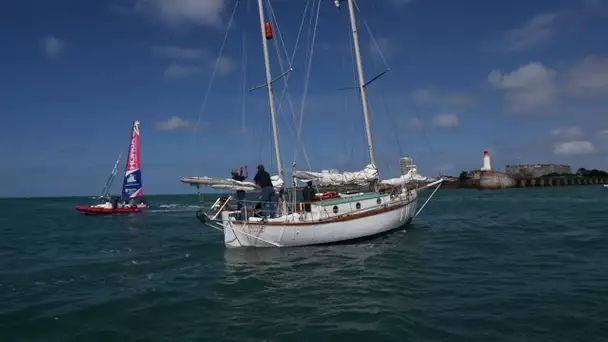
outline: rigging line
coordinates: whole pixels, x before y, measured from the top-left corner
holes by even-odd
[[[426,128],[423,124],[421,128],[423,136],[423,137],[432,155],[436,156],[436,154],[433,149],[428,137],[427,130],[426,132]],[[415,114],[416,118],[420,121],[418,122],[423,122],[419,115],[417,114]],[[435,172],[436,171],[439,176],[440,174],[440,172],[438,168],[435,168]]]
[[[226,31],[224,35],[220,50],[216,59],[212,73],[209,82],[208,87],[201,105],[196,123],[196,127],[200,124],[200,120],[207,103],[212,87],[214,79],[216,75],[226,44],[234,19],[235,14],[239,4],[241,0],[237,0],[232,11]],[[193,146],[196,138],[196,130],[193,134]]]
[[[245,133],[246,129],[246,103],[247,85],[246,87],[247,80],[247,76],[246,72],[247,68],[247,61],[248,57],[247,55],[246,36],[246,32],[244,29],[242,32],[242,59],[241,63],[242,71],[241,79],[242,85],[241,83],[242,96],[241,100],[242,104],[242,109],[241,107],[242,112],[241,133]]]
[[[256,160],[262,160],[263,150],[264,150],[263,145],[264,145],[264,141],[261,136],[260,138],[259,135],[260,134],[255,133],[258,131],[254,130],[253,133],[253,140],[254,142],[258,142],[259,144],[258,159]]]
[[[377,51],[378,51],[379,55],[387,70],[387,71],[390,70],[390,67],[383,53],[368,24],[366,20],[363,20],[363,23],[367,30]],[[370,82],[367,83],[371,83],[371,80]]]
[[[271,0],[267,0],[268,6],[269,17],[273,20],[276,27],[276,35],[278,36],[283,48],[283,51],[289,63],[289,67],[291,68],[291,62],[289,59],[289,55],[287,51],[285,43],[280,28],[278,20],[276,17],[272,4]],[[275,40],[275,43],[277,43],[277,40]]]
[[[311,11],[310,19],[309,19],[307,35],[306,50],[305,60],[308,60],[310,51],[311,38],[312,34],[314,15],[313,16],[315,5],[315,4],[314,0],[313,1],[313,5]],[[304,66],[306,69],[306,64]]]
[[[377,41],[372,33],[372,32],[366,20],[362,20],[363,23],[374,44],[376,49],[377,49],[380,56],[386,68],[390,70],[390,68],[383,54]],[[355,7],[358,12],[361,13],[360,9],[356,0],[354,0]]]
[[[310,0],[307,0],[302,18],[296,39],[294,50],[291,57],[290,61],[290,65],[292,65],[294,60],[295,60],[295,56],[299,45],[299,42],[301,38],[301,34],[303,30],[303,27],[308,8],[310,4]]]
[[[303,30],[303,26],[306,16],[310,2],[310,0],[308,0],[306,4],[298,32],[294,49],[291,59],[287,56],[289,67],[291,71],[293,63],[299,45],[299,41]],[[278,33],[282,43],[282,46],[286,54],[287,55],[284,41],[282,35],[278,26],[278,20],[274,14],[274,10],[272,9],[271,15],[277,25],[277,33]],[[278,50],[278,43],[275,39],[275,47],[277,50],[277,55],[279,59],[281,70],[285,70],[282,64],[282,59]],[[284,88],[279,101],[281,105],[286,92],[286,88]],[[295,115],[295,110],[291,107],[293,115]],[[285,79],[287,80],[289,76],[287,73]],[[287,95],[291,98],[290,94]]]
[[[281,112],[284,110],[283,101],[286,94],[287,96],[288,103],[291,110],[293,122],[296,127],[297,125],[297,121],[295,117],[295,110],[291,94],[288,90],[289,86],[288,82],[289,80],[289,73],[284,78],[284,85],[281,96],[279,100],[279,106],[278,110]],[[275,39],[275,49],[278,57],[279,63],[281,70],[285,70],[284,69],[283,59],[279,51],[279,42]],[[308,159],[308,155],[305,147],[301,139],[298,139],[298,142],[303,151],[304,156],[307,163],[310,170],[311,168],[310,163]],[[306,5],[304,14],[301,23],[297,41],[299,41],[308,6],[310,1],[308,1]],[[288,121],[286,121],[289,129],[293,136],[297,138],[296,134],[293,131]],[[298,44],[294,48],[293,58],[295,58],[295,53],[297,50]],[[272,15],[276,23],[277,20],[275,15],[271,14]],[[285,121],[287,119],[284,117]],[[294,61],[288,62],[291,63]]]
[[[318,1],[318,2],[314,25],[313,34],[311,41],[310,48],[310,54],[307,63],[304,90],[302,97],[302,102],[301,106],[300,113],[299,123],[297,127],[298,135],[298,139],[301,139],[302,127],[305,106],[309,85],[312,66],[312,62],[314,54],[314,43],[315,43],[318,24],[320,13],[321,0]],[[294,154],[294,163],[297,158],[297,148]],[[314,9],[314,3],[313,5],[313,11]]]
[[[395,138],[400,156],[403,157],[405,156],[399,136],[398,131],[399,133],[399,126],[395,116],[390,116],[392,117],[393,125],[392,125],[394,137]],[[385,101],[385,110],[387,113],[389,112],[388,105]],[[384,94],[382,94],[383,99],[384,98]]]
[[[289,76],[289,74],[288,74],[284,76],[284,80],[285,84],[282,90],[282,95],[280,100],[278,104],[277,113],[281,114],[280,116],[284,121],[287,126],[287,127],[292,135],[295,136],[294,127],[293,129],[285,115],[283,105],[283,97],[287,89],[287,80]],[[279,50],[278,44],[276,40],[275,39],[275,44],[274,44],[277,55],[280,68],[283,69],[284,63],[283,64],[283,59]]]
[[[357,84],[357,77],[356,66],[355,55],[353,49],[354,44],[351,32],[350,33],[351,28],[349,27],[348,35],[349,39],[349,50],[351,57],[351,63],[353,79],[353,84]],[[355,88],[358,89],[358,87]]]

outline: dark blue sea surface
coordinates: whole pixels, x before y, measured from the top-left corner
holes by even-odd
[[[0,199],[0,341],[443,341],[608,341],[608,189],[597,186],[491,191],[463,190],[440,190],[420,216],[406,229],[371,241],[344,245],[280,249],[225,249],[221,234],[202,225],[196,218],[197,196],[149,196],[152,207],[147,212],[134,215],[103,217],[85,217],[74,211],[74,205],[91,202],[84,198]]]

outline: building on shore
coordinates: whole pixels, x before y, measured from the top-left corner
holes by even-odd
[[[472,187],[487,189],[500,189],[513,187],[516,185],[516,181],[511,177],[508,174],[497,171],[493,171],[491,167],[491,157],[489,151],[485,150],[483,155],[482,166],[480,169],[469,171],[467,184]]]
[[[538,178],[550,174],[572,174],[570,165],[544,164],[523,164],[521,165],[506,165],[505,169],[505,173],[514,176],[520,176]]]
[[[413,169],[415,166],[413,163],[413,162],[412,158],[408,157],[403,157],[401,158],[400,159],[400,171],[402,176],[403,176],[409,173],[409,171]]]

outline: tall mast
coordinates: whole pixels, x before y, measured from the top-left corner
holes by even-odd
[[[367,138],[368,150],[371,163],[376,166],[376,163],[369,117],[369,113],[367,95],[364,76],[358,36],[354,5],[354,0],[347,0],[350,17],[351,27],[357,67],[359,86],[361,101],[365,123],[366,134]]]
[[[277,169],[279,177],[284,180],[284,173],[282,156],[280,150],[278,124],[276,117],[276,112],[274,98],[274,92],[270,67],[269,54],[266,34],[263,4],[263,0],[258,0],[259,16],[260,20],[265,66],[267,85],[267,89],[273,129],[274,146],[276,155]]]

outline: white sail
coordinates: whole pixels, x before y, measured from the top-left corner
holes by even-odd
[[[182,182],[194,186],[199,186],[212,188],[217,189],[223,189],[235,191],[237,190],[254,191],[262,189],[254,183],[249,181],[238,181],[231,179],[221,179],[206,177],[183,177],[179,180]],[[275,175],[270,177],[275,190],[279,190],[283,185],[283,180],[279,176]]]
[[[361,185],[365,185],[378,178],[378,171],[374,164],[368,164],[363,170],[355,172],[348,172],[340,173],[325,171],[321,172],[301,171],[295,171],[292,176],[297,179],[305,181],[312,180],[318,185],[342,185],[346,184]]]
[[[387,185],[396,186],[406,184],[413,181],[425,181],[429,180],[429,177],[427,177],[420,175],[415,167],[411,169],[406,173],[407,174],[401,176],[401,177],[383,180],[379,183]]]

